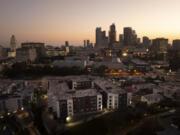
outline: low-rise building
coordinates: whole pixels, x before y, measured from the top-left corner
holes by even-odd
[[[4,95],[0,97],[0,114],[9,113],[16,112],[16,111],[21,109],[22,107],[22,103],[21,96],[15,95]]]
[[[8,113],[12,113],[17,112],[17,111],[22,110],[27,107],[28,108],[30,104],[29,103],[33,100],[34,94],[34,88],[31,84],[31,86],[26,86],[24,85],[24,81],[18,80],[19,81],[13,80],[1,80],[2,83],[0,83],[1,87],[0,88],[0,114]]]
[[[91,64],[89,60],[89,57],[83,57],[76,56],[72,57],[65,57],[65,60],[57,60],[53,62],[53,66],[57,67],[61,67],[59,68],[64,67],[79,67],[83,68],[89,65],[90,64]]]
[[[22,43],[21,46],[23,48],[32,48],[36,49],[37,56],[38,58],[43,57],[47,56],[46,55],[46,51],[44,43],[34,42],[25,42],[27,43]]]
[[[162,83],[158,86],[153,89],[153,93],[159,93],[164,94],[162,95],[168,98],[174,99],[175,98],[175,94],[179,92],[180,90],[180,84],[179,84],[175,82],[173,83],[174,82],[171,82],[167,83]]]
[[[141,102],[145,102],[149,105],[160,102],[163,98],[163,96],[159,94],[149,94],[147,95],[141,96]]]
[[[34,48],[20,48],[16,50],[16,60],[19,61],[35,61],[37,57],[36,49]]]
[[[155,84],[149,83],[141,83],[139,84],[133,84],[132,87],[133,88],[137,91],[145,89],[149,89],[154,90],[152,89],[156,87],[156,85]]]
[[[133,69],[138,71],[145,72],[150,70],[150,65],[148,63],[138,59],[132,59],[129,65],[129,69]]]

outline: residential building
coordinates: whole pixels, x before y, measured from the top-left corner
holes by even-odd
[[[102,78],[99,78],[95,80],[94,83],[95,88],[102,94],[103,102],[103,108],[106,108],[111,110],[112,109],[116,109],[126,107],[130,105],[131,105],[131,100],[132,94],[127,92],[124,90],[120,88],[115,85],[110,81],[106,80]]]
[[[85,78],[80,78],[76,77],[73,79],[69,78],[64,78],[63,80],[59,79],[55,80],[51,79],[49,82],[48,101],[48,106],[52,108],[56,113],[58,118],[66,118],[69,116],[78,115],[86,113],[91,113],[95,112],[102,111],[102,98],[101,94],[96,91],[93,86],[92,81],[89,80],[91,79]]]
[[[81,76],[77,77],[73,76],[67,76],[69,77],[59,78],[60,77],[54,78],[49,78],[48,103],[48,107],[53,109],[52,110],[56,113],[58,118],[66,118],[69,116],[79,115],[84,114],[97,112],[102,111],[103,108],[113,110],[111,109],[116,109],[125,107],[131,104],[131,93],[128,93],[116,86],[111,82],[109,82],[103,78],[90,76]]]

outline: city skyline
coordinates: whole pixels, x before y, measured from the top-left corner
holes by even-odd
[[[14,0],[15,1],[8,0],[0,2],[0,17],[2,21],[0,23],[0,29],[2,30],[0,34],[0,44],[5,45],[9,45],[9,40],[11,35],[15,34],[18,44],[27,41],[35,41],[44,42],[48,44],[57,45],[61,45],[67,40],[74,45],[83,45],[83,40],[88,39],[95,43],[95,31],[96,27],[100,27],[108,33],[109,27],[112,23],[115,23],[117,32],[116,36],[117,40],[119,35],[123,33],[123,27],[131,27],[136,30],[138,37],[142,38],[143,36],[147,36],[152,39],[157,37],[161,37],[168,38],[171,43],[172,40],[180,38],[179,32],[180,30],[180,25],[179,27],[180,19],[177,17],[180,16],[180,9],[178,9],[178,5],[180,4],[180,0],[169,0],[165,1],[161,0],[149,0],[145,1],[139,0],[130,1],[130,0],[109,1],[101,0],[97,1],[93,0],[78,0],[75,2],[71,0],[67,1],[63,0],[59,1],[57,0],[51,1],[43,0],[33,1],[35,0],[30,1]]]

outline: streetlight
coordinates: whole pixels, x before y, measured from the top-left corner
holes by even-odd
[[[127,53],[125,52],[122,54],[125,58],[127,55]]]
[[[72,116],[68,116],[67,118],[66,116],[66,122],[70,122],[72,118],[70,117]]]

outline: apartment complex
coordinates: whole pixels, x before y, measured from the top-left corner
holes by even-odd
[[[53,109],[52,110],[56,113],[58,118],[65,118],[69,116],[77,115],[86,113],[90,113],[102,111],[104,109],[116,109],[129,105],[131,101],[131,94],[124,91],[113,84],[109,81],[103,78],[98,77],[86,76],[80,77],[73,77],[57,78],[49,79],[48,101],[48,107]]]

